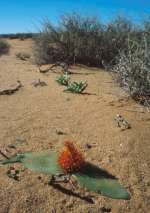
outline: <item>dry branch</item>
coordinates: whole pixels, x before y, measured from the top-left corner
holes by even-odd
[[[42,73],[46,73],[50,71],[54,72],[55,73],[55,71],[53,69],[53,68],[58,66],[62,67],[62,71],[63,73],[67,73],[70,74],[71,72],[69,70],[69,65],[66,63],[58,62],[52,65],[48,68],[44,69],[41,69],[41,67],[42,65],[39,66],[39,72]]]
[[[0,95],[11,95],[16,92],[22,87],[23,87],[23,86],[20,81],[17,81],[17,85],[11,88],[3,90],[0,91]]]

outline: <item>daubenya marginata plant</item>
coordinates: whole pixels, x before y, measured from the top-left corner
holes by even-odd
[[[65,141],[64,146],[62,150],[58,152],[50,150],[51,151],[45,151],[38,153],[30,152],[21,154],[17,154],[17,155],[5,160],[1,160],[0,163],[2,165],[14,163],[21,163],[27,168],[31,170],[45,174],[51,176],[60,174],[65,176],[69,174],[75,178],[79,184],[89,190],[114,199],[122,199],[126,200],[130,199],[130,195],[123,186],[121,186],[119,182],[111,175],[110,175],[91,163],[87,162],[84,158],[81,152],[75,147],[73,143],[69,141]]]

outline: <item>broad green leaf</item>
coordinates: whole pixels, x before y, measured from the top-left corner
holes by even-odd
[[[34,171],[37,171],[42,173],[49,174],[63,173],[63,172],[59,166],[57,162],[58,154],[55,152],[49,151],[51,152],[34,153],[26,153],[25,156],[22,161],[23,165],[28,168]]]
[[[5,160],[0,164],[5,164],[18,162],[22,163],[25,167],[30,169],[34,171],[40,172],[46,174],[52,174],[63,173],[63,172],[57,163],[57,159],[58,155],[56,152],[48,151],[44,152],[38,153],[29,153],[19,154],[15,157],[13,157],[7,160]]]
[[[74,174],[74,175],[79,183],[83,186],[87,188],[87,189],[101,194],[108,197],[115,199],[130,199],[130,195],[129,194],[125,189],[125,188],[121,186],[117,180],[113,178],[107,173],[94,166],[90,164],[87,164],[84,169],[80,173]]]

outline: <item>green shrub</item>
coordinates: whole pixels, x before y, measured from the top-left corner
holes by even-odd
[[[4,54],[7,54],[9,52],[10,46],[6,40],[2,39],[0,39],[0,56]]]

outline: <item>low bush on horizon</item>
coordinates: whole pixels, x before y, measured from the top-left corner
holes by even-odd
[[[13,39],[18,39],[23,40],[31,38],[32,38],[38,33],[10,33],[8,34],[0,34],[0,38]]]
[[[10,46],[6,40],[2,39],[0,39],[0,56],[4,54],[8,54],[10,49]]]

